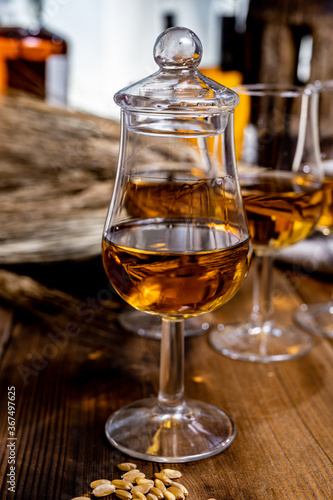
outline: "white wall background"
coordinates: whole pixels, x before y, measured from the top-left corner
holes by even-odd
[[[234,12],[234,0],[44,0],[44,23],[47,28],[64,37],[69,42],[69,106],[106,116],[119,116],[119,111],[113,100],[114,93],[121,88],[154,72],[158,69],[153,59],[153,46],[157,36],[163,31],[165,13],[175,12],[175,23],[192,29],[201,39],[204,49],[202,67],[218,64],[220,55],[220,26],[219,17],[224,12]]]

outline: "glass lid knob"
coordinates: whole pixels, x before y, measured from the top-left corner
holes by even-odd
[[[173,27],[160,34],[157,39],[154,46],[154,58],[156,63],[162,68],[166,68],[195,67],[199,66],[202,56],[202,45],[197,35],[190,30],[184,27]]]
[[[128,128],[139,133],[166,135],[170,134],[187,135],[213,135],[224,131],[228,119],[227,115],[231,113],[239,101],[238,95],[232,90],[200,73],[198,66],[202,57],[202,43],[196,34],[186,27],[176,26],[167,29],[158,36],[154,45],[153,53],[155,61],[159,67],[156,72],[118,91],[114,97],[115,101],[127,114],[126,123]]]

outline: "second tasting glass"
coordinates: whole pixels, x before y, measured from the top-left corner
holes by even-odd
[[[165,31],[157,38],[154,48],[154,57],[160,68],[156,73],[116,94],[115,99],[121,108],[121,144],[115,187],[103,234],[103,262],[107,275],[115,289],[126,302],[137,309],[162,318],[162,330],[159,392],[157,397],[143,399],[130,404],[111,415],[106,424],[106,435],[112,445],[131,456],[152,461],[177,463],[201,459],[218,453],[230,445],[235,435],[235,427],[231,419],[220,409],[207,403],[184,398],[184,319],[214,310],[231,298],[241,286],[249,265],[249,238],[236,171],[233,135],[233,111],[239,100],[236,93],[200,74],[197,69],[201,56],[201,43],[195,34],[186,28],[175,27]],[[156,150],[163,150],[165,160],[160,164],[151,163]]]
[[[316,82],[319,100],[319,137],[320,151],[324,174],[323,190],[324,194],[324,201],[322,213],[317,225],[317,234],[319,238],[328,239],[332,242],[333,234],[333,80],[321,82]],[[331,300],[326,302],[316,302],[309,304],[302,304],[300,308],[296,311],[294,318],[301,327],[312,333],[330,338],[333,338],[333,293]]]
[[[279,250],[294,244],[308,237],[314,230],[322,209],[322,170],[319,151],[317,124],[317,93],[309,88],[290,87],[283,85],[272,85],[256,84],[242,86],[236,89],[240,97],[239,111],[248,109],[248,122],[244,130],[238,167],[242,193],[255,255],[254,262],[253,309],[248,321],[240,324],[222,325],[222,329],[215,328],[210,334],[210,343],[216,350],[229,357],[246,361],[266,362],[289,360],[303,355],[309,351],[313,344],[311,337],[291,324],[277,323],[273,316],[273,256]]]

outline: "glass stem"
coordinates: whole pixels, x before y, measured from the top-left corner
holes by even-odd
[[[268,333],[272,326],[273,310],[273,257],[269,255],[260,256],[256,255],[254,261],[253,303],[253,307],[250,319],[253,328],[259,327],[263,331]]]
[[[171,411],[184,403],[184,319],[174,319],[162,318],[162,335],[161,344],[160,367],[160,385],[158,397],[159,406],[166,407]]]

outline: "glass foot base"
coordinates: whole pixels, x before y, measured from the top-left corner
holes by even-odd
[[[333,338],[333,301],[326,303],[322,303],[307,305],[303,304],[295,313],[294,318],[297,324],[306,330],[317,335],[326,337]]]
[[[121,326],[131,333],[137,335],[148,338],[161,339],[161,318],[147,313],[144,313],[135,309],[127,309],[120,313],[118,319]],[[184,333],[185,337],[191,337],[204,334],[210,327],[210,325],[202,316],[185,319],[185,328]]]
[[[156,398],[147,398],[133,403],[115,412],[108,418],[105,428],[106,435],[110,443],[116,448],[129,456],[154,462],[175,463],[194,461],[209,457],[221,452],[231,444],[236,434],[235,426],[230,417],[217,407],[199,401],[189,400],[177,410],[173,409],[166,414],[164,408],[159,406]]]
[[[214,329],[210,332],[209,339],[210,345],[217,351],[227,357],[237,360],[266,363],[271,362],[291,360],[302,356],[309,352],[313,346],[313,342],[310,336],[303,332],[291,327],[285,332],[275,326],[267,333],[257,328],[253,328],[248,324],[242,325],[232,325],[224,326],[222,330]]]

